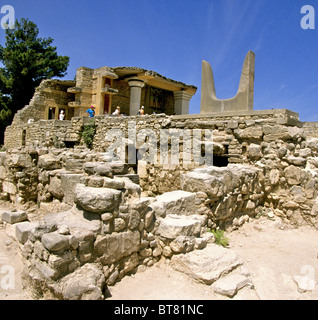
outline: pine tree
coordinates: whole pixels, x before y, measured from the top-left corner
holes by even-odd
[[[69,62],[69,57],[65,56],[59,56],[56,51],[57,48],[51,45],[54,41],[51,37],[45,38],[39,38],[39,30],[36,24],[22,17],[21,21],[16,20],[15,29],[6,29],[6,41],[4,46],[0,45],[0,60],[4,66],[0,70],[0,145],[3,139],[3,134],[6,126],[10,124],[15,113],[29,103],[34,93],[36,87],[40,84],[43,79],[49,79],[55,77],[61,77],[65,76]]]

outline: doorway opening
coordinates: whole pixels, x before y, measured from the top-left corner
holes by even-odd
[[[48,120],[54,120],[55,118],[56,108],[52,107],[51,106],[48,110]]]
[[[107,94],[105,94],[104,99],[104,114],[110,114],[110,96]]]

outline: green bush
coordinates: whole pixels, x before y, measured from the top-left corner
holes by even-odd
[[[82,134],[82,138],[87,147],[90,148],[92,147],[93,142],[96,131],[96,126],[93,124],[87,124],[89,125],[84,125],[84,128]]]
[[[216,229],[212,230],[209,230],[209,232],[213,233],[213,234],[215,238],[215,243],[218,245],[222,245],[220,246],[227,247],[229,244],[229,239],[224,236],[224,231],[220,229]]]

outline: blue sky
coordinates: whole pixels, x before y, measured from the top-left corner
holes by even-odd
[[[102,67],[135,66],[155,71],[169,78],[197,86],[198,90],[190,103],[190,113],[200,113],[201,64],[203,59],[211,63],[213,70],[217,97],[221,99],[230,98],[236,94],[245,55],[251,49],[256,55],[254,109],[259,110],[275,108],[286,108],[299,113],[301,121],[318,121],[318,0],[89,0],[44,0],[7,0],[0,5],[11,4],[15,9],[16,18],[27,18],[36,23],[40,31],[40,37],[52,37],[59,54],[71,57],[66,79],[73,79],[78,67],[83,66],[94,68]],[[315,8],[316,26],[315,30],[302,30],[300,23],[303,16],[300,11],[303,5],[311,5]],[[0,43],[4,45],[4,31],[0,28]]]

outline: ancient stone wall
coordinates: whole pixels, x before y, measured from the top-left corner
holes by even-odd
[[[311,137],[313,137],[318,138],[318,122],[304,122],[303,124],[303,128],[306,135],[306,136]]]
[[[153,197],[168,192],[182,189],[182,175],[196,168],[205,167],[207,163],[200,164],[194,161],[193,142],[199,144],[201,150],[205,151],[211,147],[213,151],[213,164],[222,167],[231,164],[251,165],[261,169],[264,176],[262,183],[263,192],[256,206],[260,204],[277,211],[279,215],[292,221],[297,225],[307,224],[316,225],[315,200],[317,196],[317,180],[316,176],[317,162],[317,138],[307,135],[308,131],[298,119],[298,115],[288,110],[265,110],[261,111],[234,113],[225,113],[221,115],[201,115],[173,116],[159,115],[123,117],[110,117],[98,116],[94,119],[96,127],[96,133],[94,138],[93,147],[94,152],[104,153],[108,161],[114,150],[110,150],[115,140],[120,138],[120,147],[124,155],[124,162],[130,163],[130,170],[139,176],[139,183],[143,191],[144,195]],[[82,146],[81,131],[88,118],[73,118],[71,122],[53,121],[40,121],[26,127],[25,132],[25,145],[32,149],[42,146],[51,147],[61,147],[69,141]],[[154,157],[152,162],[142,158],[135,162],[128,158],[139,152],[144,151],[144,156],[149,156],[150,149],[154,151]],[[171,150],[174,142],[180,149],[177,152],[178,160],[177,164],[164,163],[162,159],[171,159]],[[167,150],[161,150],[162,130],[171,136]],[[11,132],[13,143],[18,143],[19,134],[14,134],[15,130],[21,132],[21,127],[12,125],[7,132]],[[106,137],[112,130],[116,130],[110,140]],[[184,147],[189,140],[192,144],[192,148]],[[200,132],[199,139],[195,138],[195,132]],[[190,133],[188,136],[181,137],[184,132]]]
[[[264,112],[212,119],[208,117],[169,117],[162,115],[147,117],[113,118],[96,117],[95,122],[97,127],[93,151],[80,145],[74,148],[44,147],[44,143],[55,136],[63,140],[68,129],[70,133],[81,132],[83,118],[75,118],[70,122],[64,122],[66,130],[56,122],[48,121],[28,129],[26,140],[29,147],[9,150],[0,154],[0,199],[13,201],[22,211],[5,212],[1,218],[6,227],[12,226],[25,260],[24,281],[39,297],[63,299],[102,299],[105,287],[113,284],[127,274],[154,264],[162,257],[170,259],[193,250],[204,248],[214,237],[206,230],[218,228],[236,228],[258,215],[278,216],[296,226],[308,225],[318,228],[318,138],[307,137],[293,113],[284,110],[279,112]],[[122,128],[124,144],[131,145],[128,132],[136,129],[136,146],[140,151],[144,147],[139,139],[137,132],[151,128],[147,133],[159,134],[160,128],[171,129],[203,130],[207,139],[200,140],[206,149],[211,142],[217,157],[225,157],[230,163],[226,166],[197,166],[193,163],[183,168],[185,158],[181,157],[177,166],[166,166],[159,162],[154,165],[140,159],[137,165],[110,160],[109,148],[112,143],[105,138],[109,129]],[[81,144],[81,136],[77,133],[74,140]],[[39,147],[31,143],[31,139],[38,139]],[[39,210],[34,211],[31,202],[38,204]],[[80,278],[84,285],[74,288]],[[213,138],[204,129],[212,128]]]
[[[49,80],[45,80],[41,82],[40,86],[36,88],[35,93],[29,104],[29,105],[18,111],[14,117],[13,123],[22,125],[27,123],[31,119],[34,121],[38,121],[42,119],[47,119],[48,108],[52,107],[57,109],[56,111],[58,115],[58,108],[63,108],[65,109],[69,102],[73,100],[73,94],[67,92],[68,88],[75,85],[75,81]],[[71,119],[72,115],[71,113],[68,118]]]

